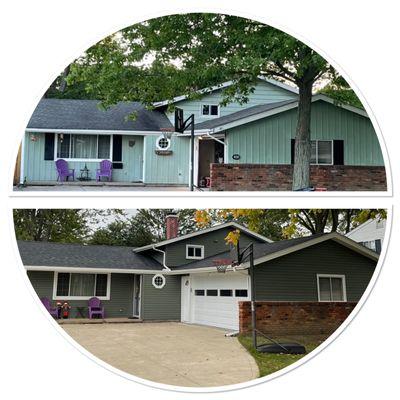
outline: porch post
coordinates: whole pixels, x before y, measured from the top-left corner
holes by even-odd
[[[19,184],[22,185],[24,184],[25,178],[24,164],[25,154],[25,145],[26,137],[26,133],[24,130],[24,132],[21,144],[21,150],[20,169],[20,173]]]
[[[192,114],[191,117],[191,152],[190,171],[190,191],[193,191],[194,189],[194,114]]]
[[[252,242],[249,247],[250,252],[249,253],[250,274],[251,284],[251,309],[252,331],[252,340],[254,349],[257,349],[257,342],[256,319],[256,313],[255,290],[254,261],[253,244]]]

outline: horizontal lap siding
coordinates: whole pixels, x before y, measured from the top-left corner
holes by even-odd
[[[261,82],[255,87],[254,93],[249,94],[249,101],[243,105],[236,102],[229,103],[228,105],[220,107],[220,116],[222,117],[241,110],[258,105],[289,100],[297,98],[297,95],[284,89],[278,87],[269,83]],[[195,122],[198,123],[206,121],[210,119],[200,115],[200,110],[201,104],[219,104],[223,99],[222,90],[218,90],[206,95],[199,100],[189,100],[178,102],[177,107],[182,108],[184,112],[184,119],[193,114],[195,115]],[[168,113],[167,115],[171,122],[174,123],[174,113]]]
[[[204,245],[204,258],[206,258],[221,253],[229,251],[230,246],[226,244],[225,237],[236,228],[226,228],[211,232],[188,239],[173,243],[166,247],[166,261],[168,266],[180,266],[196,260],[186,260],[186,244],[199,245]],[[241,233],[240,238],[240,247],[244,247],[252,241],[256,241],[257,239],[251,238],[244,233]]]
[[[334,274],[345,275],[347,294],[347,301],[358,301],[369,283],[375,268],[375,262],[332,241],[328,241],[276,259],[255,267],[256,287],[256,300],[261,301],[318,301],[317,282],[317,274]]]
[[[141,315],[143,320],[180,320],[181,316],[181,276],[172,275],[166,276],[166,285],[161,289],[155,288],[152,284],[153,275],[143,275],[141,305],[142,311]]]
[[[129,274],[111,274],[111,285],[110,300],[102,300],[102,303],[105,308],[105,315],[107,318],[118,317],[131,317],[133,313],[133,275]],[[53,289],[54,273],[45,271],[28,271],[28,277],[39,298],[44,297],[48,297],[55,306],[56,301],[53,298]],[[71,306],[71,317],[77,317],[78,316],[76,307],[87,307],[88,303],[88,300],[66,300]],[[87,309],[85,311],[87,314]]]
[[[169,150],[173,153],[169,155],[159,155],[155,153],[156,149],[156,141],[159,136],[154,135],[144,137],[144,182],[148,184],[177,184],[181,185],[188,184],[189,169],[190,139],[186,137],[182,137],[172,136]]]
[[[291,141],[295,136],[297,120],[297,110],[293,109],[270,117],[228,130],[228,145],[229,163],[291,164]],[[320,101],[312,104],[311,127],[311,139],[344,140],[344,165],[384,165],[383,158],[379,142],[373,127],[369,119],[336,106]],[[232,154],[240,154],[240,160],[232,160]]]

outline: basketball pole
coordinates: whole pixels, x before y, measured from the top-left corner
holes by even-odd
[[[191,128],[191,151],[190,158],[191,156],[190,167],[190,191],[194,191],[194,114],[192,114],[190,118],[191,118],[191,124],[190,122]]]

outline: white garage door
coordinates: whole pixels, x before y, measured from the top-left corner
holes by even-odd
[[[196,274],[190,276],[190,295],[185,298],[190,301],[190,306],[186,308],[190,309],[190,322],[195,323],[219,327],[232,330],[239,330],[239,324],[238,302],[248,300],[250,295],[249,286],[249,277],[245,271],[239,272]]]

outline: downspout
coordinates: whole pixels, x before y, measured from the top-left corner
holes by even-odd
[[[166,255],[165,251],[161,250],[156,248],[154,244],[152,247],[152,248],[154,251],[161,252],[163,255],[163,266],[166,271],[170,272],[171,270],[166,264]]]
[[[212,136],[211,135],[209,131],[207,131],[206,134],[207,136],[221,144],[225,146],[226,146],[226,143],[223,141],[219,140],[219,139]]]
[[[20,175],[19,184],[22,185],[25,183],[25,170],[24,166],[25,162],[25,158],[26,132],[24,132],[21,145],[21,151],[20,170]]]

